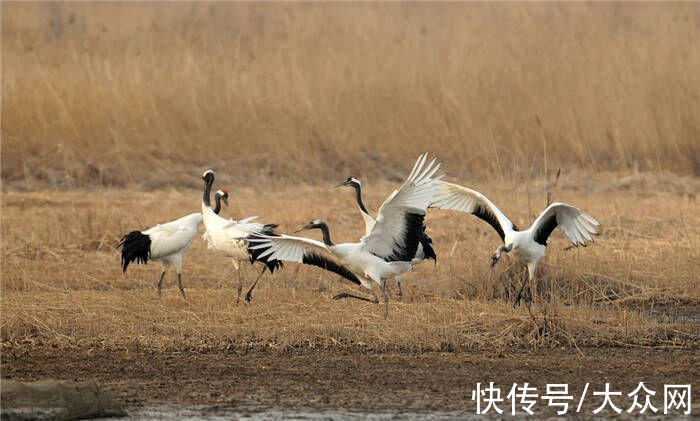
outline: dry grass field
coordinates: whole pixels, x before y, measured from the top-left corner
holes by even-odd
[[[321,348],[330,347],[422,351],[523,348],[610,345],[684,347],[697,346],[698,324],[683,317],[688,310],[696,320],[699,300],[697,245],[699,217],[694,200],[668,192],[635,188],[629,191],[590,192],[571,189],[558,192],[555,198],[576,203],[598,218],[604,226],[599,242],[586,248],[571,249],[561,234],[551,243],[549,255],[540,268],[539,296],[530,314],[525,308],[511,311],[506,294],[519,282],[506,259],[492,274],[487,271],[490,255],[500,242],[490,226],[475,218],[437,210],[429,215],[428,224],[438,255],[438,264],[424,263],[405,278],[406,298],[392,301],[389,320],[383,320],[381,306],[330,300],[335,293],[354,288],[351,284],[318,269],[292,264],[270,278],[267,274],[250,305],[235,305],[235,275],[229,260],[207,250],[199,239],[186,254],[184,269],[188,300],[180,298],[172,272],[167,278],[164,299],[158,300],[154,287],[160,270],[158,264],[131,267],[123,277],[115,244],[123,233],[197,210],[201,194],[197,190],[56,192],[5,193],[3,207],[3,339],[8,342],[39,341],[50,345],[171,350],[242,348]],[[233,206],[223,212],[233,217],[259,215],[263,221],[278,222],[285,233],[316,217],[328,219],[335,241],[357,241],[364,227],[349,191],[303,187],[269,191],[262,196],[250,188],[232,188]],[[543,205],[543,195],[499,184],[480,186],[517,221],[530,221]],[[369,206],[375,209],[392,186],[388,182],[366,185]],[[248,283],[258,271],[247,268]],[[666,321],[654,315],[670,314]],[[533,212],[516,212],[531,206]]]
[[[254,185],[314,183],[351,170],[367,176],[396,179],[406,162],[428,149],[444,159],[452,175],[471,180],[489,177],[524,181],[543,173],[545,143],[549,168],[626,171],[671,171],[700,175],[700,97],[700,48],[700,7],[693,3],[655,4],[536,4],[298,3],[2,3],[2,132],[3,140],[2,175],[5,185],[28,188],[101,186],[161,188],[182,185],[197,186],[190,176],[206,166],[229,169],[226,181]]]
[[[0,332],[3,377],[97,377],[135,404],[176,396],[196,403],[220,401],[208,393],[213,382],[226,383],[227,364],[274,366],[287,375],[316,357],[332,378],[336,366],[385,367],[386,383],[401,384],[403,367],[423,376],[444,402],[451,393],[440,378],[456,363],[460,373],[493,372],[508,380],[528,375],[514,355],[533,354],[528,364],[575,370],[583,382],[589,364],[599,365],[598,381],[623,371],[627,382],[639,381],[626,362],[651,359],[645,369],[658,380],[696,381],[700,340],[700,215],[696,199],[700,180],[700,47],[700,6],[692,3],[641,4],[463,3],[2,3],[2,224]],[[159,264],[133,265],[122,275],[116,245],[123,234],[200,210],[202,169],[215,168],[218,188],[228,188],[232,203],[222,214],[234,218],[257,215],[288,233],[313,218],[327,219],[336,242],[356,241],[365,230],[351,191],[331,188],[351,174],[362,176],[366,203],[372,213],[409,170],[416,156],[427,150],[441,158],[447,179],[482,190],[520,226],[529,225],[544,207],[546,194],[584,209],[602,223],[601,237],[590,247],[573,249],[557,230],[539,270],[532,308],[509,308],[521,271],[505,257],[491,273],[487,265],[500,240],[490,226],[471,216],[431,210],[426,221],[438,255],[437,264],[423,263],[404,277],[404,298],[399,302],[392,282],[389,319],[379,305],[331,300],[336,293],[358,289],[320,269],[294,264],[262,280],[250,304],[235,305],[235,275],[229,260],[210,251],[198,237],[183,259],[187,301],[180,297],[172,271],[167,275],[162,300],[156,294]],[[145,378],[126,378],[123,370],[176,377],[181,364],[193,383],[154,384]],[[281,388],[272,374],[259,385],[262,394]],[[311,395],[350,386],[317,383]],[[359,394],[358,406],[382,407],[382,402]],[[303,355],[289,366],[267,355]],[[397,396],[412,388],[425,399],[423,383],[395,391]],[[243,269],[249,285],[258,272],[248,266]]]
[[[570,186],[553,194],[556,199],[574,201],[602,221],[603,232],[596,244],[583,249],[568,249],[561,232],[553,237],[548,255],[539,267],[539,288],[530,312],[524,307],[513,310],[506,295],[513,279],[507,257],[491,275],[487,273],[490,254],[500,240],[490,227],[475,218],[436,211],[428,215],[429,232],[435,241],[438,264],[424,263],[404,278],[404,298],[399,302],[392,287],[389,318],[385,321],[381,305],[332,301],[334,293],[352,290],[350,284],[316,268],[290,264],[273,276],[266,275],[249,304],[235,304],[235,279],[230,263],[197,240],[185,256],[186,301],[180,297],[172,272],[167,278],[162,300],[155,291],[158,265],[133,266],[122,276],[116,243],[121,233],[196,210],[201,191],[173,189],[158,191],[119,190],[7,192],[3,195],[1,324],[3,376],[22,379],[96,379],[129,407],[189,404],[260,411],[282,408],[349,409],[360,412],[459,410],[475,411],[466,394],[477,382],[529,382],[542,390],[545,383],[565,382],[579,392],[588,381],[597,391],[612,378],[617,389],[632,391],[641,379],[655,391],[665,384],[693,384],[699,376],[697,350],[700,343],[697,226],[700,222],[694,199],[656,187],[653,179],[603,175],[595,180],[602,191]],[[353,241],[364,230],[350,191],[338,191],[331,188],[300,186],[268,191],[264,196],[247,187],[230,189],[235,200],[223,214],[235,217],[256,213],[265,221],[277,221],[286,232],[321,214],[329,220],[336,241]],[[490,194],[517,222],[528,220],[543,199],[536,186],[505,186],[499,182],[477,186]],[[369,209],[374,209],[392,185],[384,181],[366,185]],[[257,271],[247,268],[248,283]],[[700,397],[694,387],[693,402]],[[674,179],[681,186],[689,180]]]

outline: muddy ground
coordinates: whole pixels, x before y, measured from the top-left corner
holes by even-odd
[[[700,402],[697,385],[700,374],[699,353],[691,350],[583,349],[584,358],[577,351],[563,350],[541,351],[537,354],[482,355],[468,354],[370,354],[323,351],[299,353],[273,353],[257,352],[245,354],[226,352],[207,354],[172,353],[168,354],[142,352],[33,349],[29,352],[6,348],[3,353],[2,376],[25,380],[52,378],[80,380],[94,378],[129,408],[162,405],[180,407],[201,405],[212,408],[234,408],[252,412],[280,408],[309,408],[315,410],[381,411],[392,410],[415,412],[475,410],[475,404],[469,397],[478,382],[499,386],[505,402],[500,407],[506,411],[510,408],[506,396],[513,383],[529,383],[537,387],[538,394],[544,394],[546,383],[568,383],[576,403],[587,383],[591,383],[581,411],[589,413],[602,403],[602,397],[592,395],[592,391],[601,391],[609,381],[612,390],[624,392],[613,400],[625,410],[633,403],[626,395],[635,389],[640,381],[658,393],[651,402],[661,408],[663,384],[693,384],[693,402]],[[543,403],[538,401],[536,414],[551,412]]]

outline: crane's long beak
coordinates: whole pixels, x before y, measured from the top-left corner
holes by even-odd
[[[334,188],[337,188],[345,186],[346,184],[347,183],[343,182],[339,184],[334,186]]]
[[[297,233],[306,230],[310,229],[311,225],[312,224],[308,224],[301,226],[293,233]]]
[[[227,197],[222,197],[222,200],[226,206],[230,206],[229,205]]]
[[[499,247],[496,251],[491,257],[491,260],[490,264],[489,269],[493,269],[499,261],[501,257],[502,251],[504,249],[503,247]]]

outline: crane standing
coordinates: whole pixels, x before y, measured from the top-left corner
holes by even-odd
[[[259,251],[252,250],[249,246],[248,238],[253,234],[261,234],[271,236],[277,235],[274,230],[278,225],[270,224],[264,225],[260,223],[251,222],[258,217],[249,217],[239,221],[222,218],[212,210],[210,200],[210,192],[215,179],[215,174],[213,170],[208,170],[203,173],[202,178],[205,183],[202,202],[202,210],[203,222],[206,229],[203,237],[207,242],[209,248],[219,251],[232,258],[232,263],[238,275],[237,296],[236,304],[239,302],[242,289],[242,283],[240,263],[248,260],[251,264],[257,261],[263,263],[263,268],[245,296],[246,302],[251,302],[253,290],[264,273],[266,269],[272,273],[283,265],[281,261],[261,256]]]
[[[167,223],[157,225],[144,231],[133,231],[123,236],[117,247],[121,249],[121,264],[124,273],[131,262],[146,264],[149,260],[160,261],[162,265],[162,271],[157,286],[159,298],[161,296],[162,284],[166,271],[170,266],[174,266],[177,274],[179,291],[185,299],[185,294],[181,276],[182,270],[182,255],[189,247],[198,233],[199,227],[203,220],[202,213],[192,213],[181,218]],[[227,205],[228,193],[224,190],[218,190],[216,194],[216,207],[213,211],[217,213],[221,210],[221,200]]]

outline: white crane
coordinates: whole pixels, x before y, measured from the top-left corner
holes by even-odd
[[[148,260],[160,261],[163,267],[157,286],[159,298],[161,296],[162,284],[166,272],[170,265],[174,266],[177,274],[179,289],[184,299],[185,294],[181,276],[182,268],[182,255],[192,243],[198,232],[199,227],[203,220],[201,213],[193,213],[179,219],[153,227],[143,231],[133,231],[122,237],[118,247],[122,247],[121,256],[122,272],[126,272],[128,265],[132,262],[147,264]],[[216,207],[213,211],[217,213],[221,210],[221,201],[227,204],[228,194],[225,190],[218,190],[216,194]]]
[[[598,235],[595,227],[601,225],[594,218],[574,206],[563,203],[553,203],[547,207],[527,230],[521,231],[484,195],[469,188],[446,182],[442,181],[431,207],[447,210],[454,210],[474,215],[490,224],[496,231],[505,244],[497,248],[492,258],[491,267],[495,266],[503,253],[511,253],[516,260],[527,267],[528,273],[515,299],[513,308],[519,304],[523,291],[528,280],[532,282],[535,277],[536,264],[545,256],[547,240],[554,229],[558,226],[563,230],[574,246],[586,246],[586,240],[594,242],[592,235]]]
[[[217,250],[232,258],[232,263],[238,274],[237,299],[235,303],[239,302],[242,289],[242,283],[240,267],[240,262],[248,260],[251,264],[257,261],[263,263],[263,269],[246,294],[245,299],[249,303],[252,298],[252,292],[267,268],[272,273],[283,265],[281,261],[261,256],[259,251],[250,250],[248,240],[249,236],[253,234],[261,234],[269,236],[277,235],[274,230],[278,225],[270,224],[264,225],[260,223],[250,222],[258,217],[250,217],[237,221],[221,217],[212,210],[210,202],[210,193],[215,177],[214,171],[208,170],[202,174],[205,185],[202,203],[202,213],[205,230],[203,237],[207,242],[209,248]]]
[[[388,299],[385,289],[387,280],[400,275],[410,270],[423,234],[423,222],[428,205],[432,202],[437,186],[437,182],[442,176],[432,178],[440,166],[434,159],[426,166],[427,153],[419,157],[409,175],[401,187],[390,195],[379,210],[379,216],[371,231],[357,243],[333,244],[327,224],[321,220],[314,220],[299,229],[320,229],[323,234],[323,242],[306,238],[285,235],[277,236],[260,235],[252,237],[249,241],[258,244],[252,245],[250,249],[262,251],[260,256],[280,260],[314,265],[336,273],[355,283],[368,289],[374,295],[372,299],[346,293],[337,294],[333,299],[353,298],[374,303],[380,302],[372,287],[375,283],[380,286],[385,304],[384,316],[388,316]]]
[[[349,176],[344,182],[337,185],[336,188],[344,186],[351,187],[355,190],[355,195],[358,207],[365,223],[365,235],[369,235],[376,222],[375,218],[367,211],[362,198],[362,193],[361,182],[359,178],[355,176]],[[433,259],[436,263],[436,255],[432,245],[432,240],[425,232],[426,226],[423,224],[421,236],[416,254],[411,263],[414,266],[427,259]],[[399,291],[398,295],[399,299],[403,296],[401,288],[401,281],[400,276],[396,276],[397,283]]]

